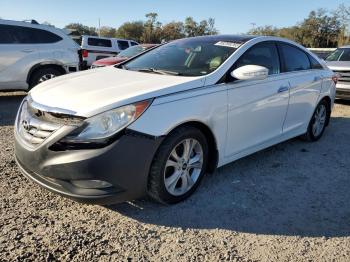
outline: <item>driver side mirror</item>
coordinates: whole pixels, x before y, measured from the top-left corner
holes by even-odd
[[[231,72],[231,76],[239,80],[262,80],[267,78],[269,70],[265,67],[256,65],[246,65],[236,69]]]

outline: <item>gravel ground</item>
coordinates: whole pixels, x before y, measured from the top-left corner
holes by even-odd
[[[0,261],[15,260],[35,260],[109,261],[113,260],[140,261],[156,260],[165,261],[216,261],[220,260],[241,261],[350,261],[350,255],[350,103],[338,102],[335,107],[330,124],[320,142],[308,143],[294,139],[225,166],[205,178],[195,194],[188,200],[174,206],[163,206],[147,200],[140,200],[107,207],[79,204],[53,194],[30,182],[20,174],[13,157],[13,122],[18,105],[23,97],[21,93],[8,94],[2,93],[0,99]]]

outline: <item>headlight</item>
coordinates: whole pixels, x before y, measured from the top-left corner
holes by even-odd
[[[86,119],[84,124],[79,128],[74,131],[61,140],[59,143],[83,143],[83,144],[91,142],[104,142],[132,123],[134,121],[147,109],[151,102],[151,100],[147,100],[125,106],[105,112],[90,118]]]

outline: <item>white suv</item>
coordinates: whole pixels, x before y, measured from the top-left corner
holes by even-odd
[[[79,70],[80,60],[80,48],[63,30],[50,26],[37,24],[37,21],[27,22],[0,20],[0,90],[28,90],[39,83],[54,77],[71,72],[75,72]]]
[[[122,39],[110,38],[94,36],[90,36],[84,35],[82,38],[81,46],[82,50],[83,62],[83,67],[88,68],[97,60],[117,55],[120,52],[132,46],[138,45],[138,43],[132,40]]]

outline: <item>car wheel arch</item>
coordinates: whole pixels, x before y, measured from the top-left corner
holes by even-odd
[[[46,68],[52,68],[56,69],[62,73],[62,74],[66,74],[66,70],[65,70],[63,65],[58,63],[38,63],[31,67],[31,68],[28,73],[26,82],[27,82],[28,85],[30,85],[32,78],[32,77],[36,71]]]
[[[214,172],[217,167],[219,158],[219,153],[218,149],[217,140],[213,132],[209,126],[202,122],[200,121],[192,120],[190,121],[181,123],[173,127],[166,135],[167,135],[182,127],[193,127],[199,129],[205,136],[207,140],[209,147],[209,155],[208,157],[209,161],[208,168],[207,172],[212,173]]]

